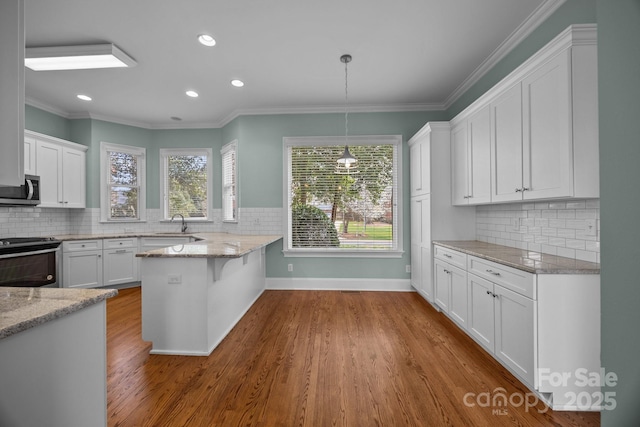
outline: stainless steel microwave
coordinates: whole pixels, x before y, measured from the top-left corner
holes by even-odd
[[[9,206],[34,206],[40,204],[40,181],[38,176],[29,175],[25,175],[25,184],[18,186],[0,186],[0,205]]]

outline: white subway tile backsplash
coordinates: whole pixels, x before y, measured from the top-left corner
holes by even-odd
[[[600,258],[599,231],[599,199],[590,199],[588,200],[561,200],[548,202],[505,204],[499,204],[477,207],[476,226],[477,240],[577,259],[599,262]],[[597,219],[597,236],[587,235],[586,224],[586,219]],[[519,226],[513,227],[513,218],[518,218]]]
[[[138,222],[100,223],[100,208],[72,209],[0,207],[0,237],[43,236],[74,234],[101,234],[131,232],[164,232],[179,231],[179,224],[162,221],[161,211],[157,209],[147,209],[147,222]],[[221,219],[221,209],[215,209],[212,214],[213,221],[204,223],[191,222],[187,224],[190,232],[229,232],[239,234],[267,234],[282,235],[282,208],[239,208],[239,221],[235,223],[223,223]]]

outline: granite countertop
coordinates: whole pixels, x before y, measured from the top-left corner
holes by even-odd
[[[197,241],[147,251],[136,254],[137,257],[187,257],[204,258],[208,257],[227,258],[237,258],[263,247],[282,238],[282,236],[274,235],[242,235],[218,232],[171,233],[153,232],[132,232],[130,233],[95,234],[81,234],[59,235],[54,237],[63,241],[97,239],[109,239],[133,237],[192,237]]]
[[[225,233],[196,233],[192,236],[199,240],[193,242],[156,249],[137,254],[138,257],[180,257],[203,258],[213,257],[216,258],[237,258],[263,247],[282,238],[282,236],[270,235],[240,235]]]
[[[434,241],[433,243],[441,246],[491,261],[535,274],[600,274],[600,264],[532,251],[499,245],[478,241]]]
[[[17,333],[64,316],[117,295],[118,291],[114,289],[82,289],[10,287],[0,287],[0,339],[6,338]]]

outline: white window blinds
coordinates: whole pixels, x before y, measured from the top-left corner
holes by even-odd
[[[237,192],[237,141],[224,145],[221,151],[222,163],[222,217],[223,221],[237,221],[237,199],[238,201]]]
[[[349,151],[358,160],[354,169],[348,171],[338,170],[336,161],[344,152],[344,138],[310,138],[288,138],[285,144],[288,170],[287,188],[288,200],[288,222],[287,249],[292,251],[351,252],[386,252],[399,250],[398,195],[398,160],[401,137],[392,137],[349,138]]]

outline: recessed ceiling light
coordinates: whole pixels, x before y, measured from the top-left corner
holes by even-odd
[[[26,48],[25,59],[25,66],[36,71],[65,70],[70,70],[104,68],[131,67],[137,65],[134,60],[116,46],[112,44],[101,44],[97,45],[60,46],[46,47],[38,47]]]
[[[185,92],[187,96],[194,98],[196,98],[200,95],[198,93],[192,90],[189,90]]]
[[[91,101],[92,99],[92,98],[86,95],[82,94],[78,94],[77,97],[78,98],[84,101]]]
[[[231,84],[236,87],[242,87],[244,86],[244,82],[238,79],[235,79],[231,81]]]
[[[210,47],[217,45],[215,40],[211,35],[207,34],[201,34],[198,36],[198,40],[202,45]]]

